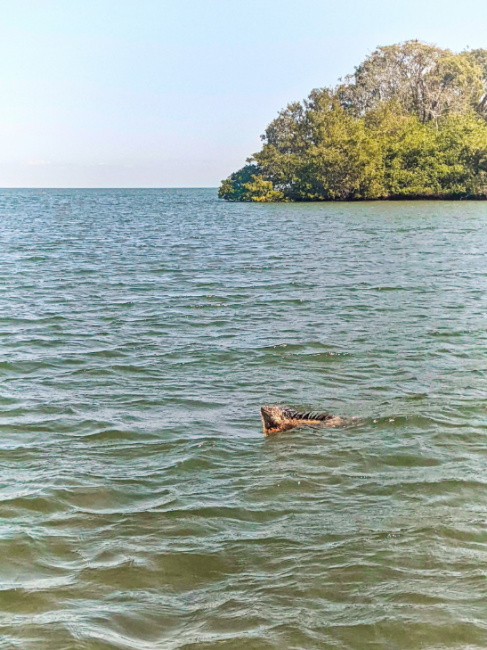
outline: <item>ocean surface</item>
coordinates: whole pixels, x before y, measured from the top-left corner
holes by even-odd
[[[479,202],[419,202],[265,205],[224,203],[210,190],[0,190],[0,648],[25,650],[118,649],[148,650],[413,649],[486,649],[487,643],[487,204]],[[298,429],[267,439],[262,434],[258,408],[267,402],[329,411],[346,418],[343,428]]]

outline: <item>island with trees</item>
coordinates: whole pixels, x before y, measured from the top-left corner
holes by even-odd
[[[255,201],[260,202],[395,199],[487,199],[487,50],[477,49],[457,53],[417,41],[408,42],[378,48],[360,65],[334,88],[314,89],[306,100],[289,104],[265,129],[262,149],[247,160],[248,164],[220,184],[219,197],[231,201]]]

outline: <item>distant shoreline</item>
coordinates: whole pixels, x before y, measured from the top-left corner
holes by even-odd
[[[487,196],[483,195],[479,196],[422,196],[398,196],[371,198],[365,198],[325,199],[310,199],[288,200],[276,201],[272,202],[268,201],[236,200],[222,199],[220,200],[230,203],[263,204],[269,205],[271,203],[283,205],[286,204],[307,204],[311,203],[324,204],[345,204],[368,203],[402,202],[450,202],[455,203],[459,202],[472,201],[478,202],[487,201]]]

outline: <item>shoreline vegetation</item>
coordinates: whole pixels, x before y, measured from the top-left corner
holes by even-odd
[[[314,89],[304,101],[288,104],[269,125],[262,136],[263,148],[246,160],[248,164],[220,183],[219,197],[228,201],[276,202],[283,201],[328,201],[434,199],[487,199],[487,49],[466,50],[458,53],[413,40],[398,44],[378,48],[334,88]]]

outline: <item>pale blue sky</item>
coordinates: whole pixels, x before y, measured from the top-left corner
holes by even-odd
[[[335,84],[379,44],[389,44],[416,37],[457,51],[469,47],[487,47],[487,5],[484,0],[399,0],[392,2],[373,0],[244,0],[0,0],[0,187],[192,187],[215,186],[231,172],[243,165],[246,157],[260,147],[259,134],[287,102],[305,97],[313,87]]]

